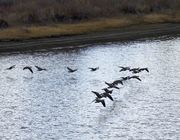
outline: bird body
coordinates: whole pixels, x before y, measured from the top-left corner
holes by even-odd
[[[148,68],[134,68],[129,70],[133,72],[131,73],[137,74],[135,73],[140,73],[141,71],[145,71],[149,72]]]
[[[99,67],[95,67],[95,68],[90,67],[89,69],[92,71],[95,71],[99,69]]]
[[[112,94],[113,90],[109,90],[108,88],[104,88],[101,90],[103,90],[107,93]]]
[[[106,82],[104,83],[110,87],[107,88],[114,88],[119,89],[119,87],[118,87],[112,83],[108,83]]]
[[[69,73],[72,73],[78,70],[79,69],[72,69],[68,67],[67,68]]]
[[[124,81],[131,79],[130,78],[130,76],[125,76],[127,77],[121,77],[123,82]]]

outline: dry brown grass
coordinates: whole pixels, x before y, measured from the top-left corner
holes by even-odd
[[[50,26],[39,26],[25,27],[21,27],[5,29],[0,31],[0,39],[21,39],[38,38],[42,37],[61,36],[68,35],[83,34],[93,32],[100,31],[111,28],[114,28],[127,26],[133,24],[133,21],[125,18],[121,18],[123,19],[104,19],[102,20],[85,22],[72,24],[57,24]]]
[[[102,19],[91,21],[78,23],[70,24],[56,24],[49,26],[41,26],[21,27],[17,27],[1,30],[0,31],[0,40],[13,39],[21,39],[40,38],[45,37],[60,36],[71,35],[84,34],[94,32],[103,31],[109,29],[116,28],[120,28],[132,25],[139,24],[148,24],[157,23],[176,22],[180,22],[180,14],[175,14],[171,15],[165,14],[151,14],[143,16],[130,16],[118,18],[111,18]]]

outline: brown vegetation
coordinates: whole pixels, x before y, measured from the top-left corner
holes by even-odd
[[[178,12],[180,9],[180,1],[176,0],[10,0],[1,2],[3,0],[0,0],[0,19],[7,21],[12,26],[21,24],[25,25],[30,24],[38,24],[43,25],[51,23],[57,23],[61,22],[66,23],[79,22],[77,21],[99,18],[104,18],[122,16],[131,14],[132,15],[141,15],[155,13],[170,13],[172,14]]]
[[[23,39],[55,36],[66,35],[81,34],[98,31],[105,30],[105,29],[121,27],[137,24],[161,23],[166,22],[180,22],[180,1],[176,0],[5,0],[0,0],[0,21],[3,21],[11,28],[3,30],[0,30],[0,39]]]

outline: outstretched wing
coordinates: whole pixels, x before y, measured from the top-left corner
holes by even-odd
[[[140,81],[143,81],[138,77],[136,77],[134,78]]]
[[[113,101],[113,99],[111,95],[107,93],[105,95],[111,100]]]
[[[132,76],[131,78],[132,78],[136,79],[140,81],[142,80],[138,77],[140,76]]]
[[[94,93],[98,98],[102,98],[102,97],[98,92],[92,91],[90,92]]]
[[[105,101],[103,100],[101,100],[102,105],[105,107],[106,107]]]
[[[32,73],[33,73],[33,70],[30,68],[27,69]]]
[[[149,72],[148,68],[145,68],[146,71]]]
[[[70,68],[68,67],[66,68],[70,71],[74,71]]]

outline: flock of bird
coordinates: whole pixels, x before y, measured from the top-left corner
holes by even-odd
[[[22,70],[29,70],[32,74],[33,72],[32,66],[26,66],[22,68],[24,69]],[[39,71],[46,71],[47,69],[39,67],[40,66],[35,66],[38,72]],[[15,68],[16,66],[17,65],[13,65],[5,69],[7,70],[11,70]]]
[[[23,70],[29,70],[32,74],[33,72],[32,66],[27,66],[23,67]],[[39,67],[40,66],[35,66],[38,72],[39,71],[47,71],[47,69]],[[68,72],[71,73],[75,72],[79,69],[73,69],[69,67],[67,67]],[[13,65],[5,69],[7,70],[11,70],[15,68],[16,66],[17,65]],[[99,69],[99,67],[94,68],[90,67],[88,68],[92,71],[95,71]]]
[[[105,101],[104,98],[109,98],[112,102],[113,100],[112,93],[114,88],[115,89],[121,89],[117,86],[120,84],[123,85],[125,81],[132,79],[137,79],[135,80],[141,81],[141,80],[138,75],[134,75],[132,76],[121,77],[121,79],[116,80],[111,83],[105,82],[105,83],[108,87],[102,89],[103,91],[102,93],[94,91],[90,91],[96,95],[96,98],[91,102],[100,103],[105,107],[106,107]],[[119,72],[128,71],[133,73],[134,74],[141,73],[139,72],[145,71],[149,72],[148,68],[136,68],[124,67],[120,66],[118,67],[122,69],[119,70]],[[33,72],[32,66],[26,66],[22,68],[24,69],[22,70],[29,70],[32,74]],[[79,69],[73,69],[69,67],[67,67],[67,69],[69,73],[73,73],[77,71]],[[47,69],[39,67],[40,66],[36,66],[34,67],[38,70],[36,71],[47,71]],[[99,67],[89,67],[89,69],[93,72],[99,69]],[[15,68],[17,66],[15,65],[9,67],[5,70],[11,70]]]
[[[138,77],[140,76],[135,75],[131,76],[121,77],[121,79],[116,80],[111,83],[105,82],[105,83],[108,87],[101,89],[105,92],[101,93],[94,91],[91,92],[94,93],[96,96],[96,98],[91,102],[100,103],[105,107],[106,107],[105,99],[103,98],[109,98],[112,102],[113,100],[113,99],[112,95],[111,95],[113,91],[112,89],[121,89],[117,86],[120,84],[123,85],[124,82],[131,79],[136,79],[140,81],[142,80]],[[134,74],[141,73],[139,72],[145,71],[149,72],[148,68],[136,68],[124,67],[120,66],[121,70],[120,68],[120,72],[125,71],[129,71],[133,73]]]

